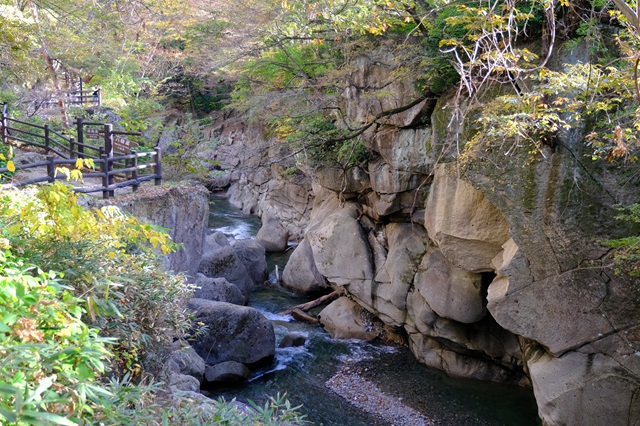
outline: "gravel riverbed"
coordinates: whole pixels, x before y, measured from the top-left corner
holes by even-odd
[[[347,359],[333,376],[325,382],[325,387],[337,394],[355,408],[380,421],[375,423],[390,426],[423,426],[540,426],[536,405],[530,391],[514,386],[496,384],[467,379],[453,379],[440,372],[419,364],[409,351],[401,349],[380,354],[376,359]]]
[[[404,404],[400,398],[387,394],[382,391],[373,383],[360,376],[357,372],[357,368],[345,364],[340,371],[327,381],[325,385],[340,396],[345,399],[358,408],[385,421],[390,425],[395,426],[431,426],[434,424],[430,420],[412,408]]]

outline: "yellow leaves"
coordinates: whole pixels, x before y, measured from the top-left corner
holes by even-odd
[[[66,180],[68,181],[72,180],[76,181],[83,182],[81,170],[75,169],[72,170],[66,167],[56,167],[54,175],[55,176],[59,175],[57,174],[62,174],[66,176]],[[78,161],[82,161],[80,158]]]
[[[565,7],[569,7],[570,5],[569,1],[567,0],[560,0],[559,2],[561,6]]]
[[[13,161],[9,160],[8,162],[7,160],[6,166],[8,171],[13,173],[14,171],[15,173],[16,169],[15,165]]]

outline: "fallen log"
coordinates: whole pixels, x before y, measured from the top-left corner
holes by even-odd
[[[323,304],[327,304],[331,302],[339,297],[344,294],[344,290],[341,288],[330,293],[312,301],[303,304],[297,305],[279,313],[279,315],[285,315],[290,314],[296,309],[300,310],[305,312],[318,306]]]
[[[296,320],[302,322],[310,323],[311,324],[315,324],[319,323],[319,319],[308,314],[299,309],[293,309],[291,312],[292,317]]]

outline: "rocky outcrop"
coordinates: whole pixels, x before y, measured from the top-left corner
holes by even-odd
[[[310,179],[298,170],[296,158],[286,145],[266,137],[264,129],[259,126],[248,126],[243,118],[232,111],[221,111],[212,113],[213,123],[204,130],[214,143],[206,147],[198,147],[197,156],[217,162],[216,170],[211,173],[212,178],[209,184],[217,189],[226,189],[229,201],[244,212],[278,219],[289,232],[292,239],[299,239],[308,221],[313,198]]]
[[[192,276],[196,274],[199,262],[202,255],[209,214],[209,192],[204,186],[193,183],[181,183],[183,184],[156,186],[141,186],[137,192],[110,200],[100,201],[99,205],[110,204],[115,204],[124,211],[146,222],[154,224],[167,229],[173,241],[182,245],[180,249],[166,257],[166,264],[169,270],[184,272]]]
[[[315,167],[302,167],[312,180],[284,172],[295,165],[287,161],[278,169],[270,160],[287,154],[263,141],[262,153],[243,153],[235,162],[230,193],[233,201],[247,211],[277,217],[295,238],[303,238],[282,275],[286,286],[303,292],[324,291],[325,283],[344,288],[348,294],[321,312],[322,324],[336,336],[375,338],[369,322],[382,321],[390,330],[405,332],[409,346],[419,361],[457,376],[518,383],[533,388],[544,425],[599,425],[609,420],[624,425],[640,423],[640,288],[628,278],[616,275],[608,265],[608,249],[598,241],[630,234],[631,228],[615,220],[614,204],[640,200],[640,186],[635,178],[619,182],[609,166],[586,161],[580,131],[559,133],[553,147],[541,146],[544,156],[534,158],[527,148],[516,143],[506,156],[504,151],[469,146],[462,162],[457,155],[475,131],[469,121],[461,122],[451,97],[443,96],[436,102],[424,99],[398,114],[384,116],[361,137],[370,159],[351,168],[325,164]],[[419,99],[412,80],[393,78],[394,53],[384,47],[356,60],[343,94],[343,110],[352,123],[364,123],[383,112]],[[364,95],[364,87],[385,87],[395,96],[377,100]],[[224,150],[236,143],[245,129]]]
[[[434,178],[426,203],[424,223],[430,237],[450,261],[457,267],[470,272],[493,271],[491,261],[502,249],[501,245],[509,239],[509,227],[502,214],[483,194],[464,179],[460,179],[458,167],[454,164],[439,164],[435,169]]]

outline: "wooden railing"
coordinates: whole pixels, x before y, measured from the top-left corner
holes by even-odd
[[[51,96],[47,99],[39,101],[32,101],[37,104],[31,106],[35,109],[35,110],[57,106],[61,101],[64,105],[69,106],[94,107],[101,106],[101,89],[98,89],[92,90],[82,90],[66,91],[62,93],[61,99],[58,99],[53,96]]]
[[[96,166],[100,165],[100,172],[93,171],[83,174],[83,178],[100,178],[102,187],[90,189],[82,187],[73,188],[78,192],[95,192],[102,191],[104,199],[114,195],[114,189],[131,186],[135,192],[141,182],[153,180],[157,186],[162,180],[161,149],[157,148],[150,152],[130,153],[130,147],[138,147],[137,143],[128,141],[125,136],[141,136],[141,133],[114,131],[111,124],[87,122],[80,118],[76,120],[76,138],[65,136],[46,125],[41,126],[9,117],[7,104],[4,104],[0,118],[0,132],[3,144],[18,143],[43,149],[46,154],[53,153],[62,158],[47,157],[47,161],[16,166],[16,171],[35,168],[46,168],[46,176],[39,178],[12,182],[14,186],[18,186],[42,182],[51,182],[57,179],[66,178],[66,176],[56,176],[56,166],[74,166],[78,158],[91,158]],[[93,135],[98,135],[103,142],[100,147],[85,143],[85,130],[88,128],[94,129]],[[0,174],[9,172],[8,168],[0,168]],[[119,153],[115,157],[114,152]],[[115,182],[117,176],[119,182]]]

